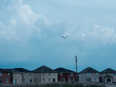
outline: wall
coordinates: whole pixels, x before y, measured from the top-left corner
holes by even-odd
[[[62,73],[62,76],[59,72],[58,74],[58,81],[62,82],[62,78],[66,79],[65,80],[66,83],[67,81],[67,73]]]
[[[116,82],[116,75],[112,75],[116,73],[103,73],[105,74],[100,74],[101,79],[102,77],[102,82],[104,83],[108,82],[106,80],[106,78],[103,78],[107,75],[109,75],[113,77],[112,82]]]
[[[58,77],[58,81],[62,82],[62,78],[65,78],[65,82],[69,82],[69,78],[70,78],[70,82],[76,82],[76,73],[73,73],[73,76],[69,75],[72,73],[62,73],[62,76],[59,72]],[[73,81],[73,79],[74,77],[75,81]]]
[[[35,81],[34,74],[30,72],[26,72],[22,73],[22,80],[23,78],[22,83],[35,83]]]
[[[41,83],[41,73],[34,73],[33,77],[34,76],[35,79],[36,77],[36,82],[34,83]]]
[[[96,73],[91,73],[91,76],[87,76],[87,73],[81,73],[83,74],[79,74],[79,82],[82,83],[86,83],[86,81],[87,83],[86,78],[91,78],[91,82],[99,82],[99,75],[96,75]],[[94,78],[97,78],[97,81],[94,81]]]
[[[10,84],[11,80],[10,82],[10,75],[12,74],[8,75],[8,73],[2,73],[2,76],[0,76],[0,79],[2,79],[2,83],[5,84]],[[8,79],[8,82],[4,81],[7,79]]]
[[[41,83],[49,83],[53,82],[53,79],[55,79],[55,82],[58,82],[58,74],[56,73],[50,73],[50,76],[49,73],[43,73],[45,74],[44,76],[42,72],[41,74]],[[46,81],[43,81],[43,77],[45,80]],[[50,77],[50,82],[49,80]]]
[[[22,84],[22,73],[13,73],[13,82],[12,80],[13,84]],[[14,83],[15,78],[17,81],[17,83]]]
[[[67,73],[67,82],[69,82],[69,77],[71,80],[70,82],[76,82],[76,73],[73,73],[73,76],[69,75],[72,73]],[[74,81],[73,80],[74,77]]]

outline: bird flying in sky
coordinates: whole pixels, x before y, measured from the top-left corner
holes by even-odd
[[[69,36],[62,36],[60,37],[65,39],[65,38]]]

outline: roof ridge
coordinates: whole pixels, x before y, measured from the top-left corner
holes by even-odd
[[[54,71],[61,72],[76,72],[69,69],[63,68],[57,68],[53,70],[56,70]]]
[[[33,72],[38,73],[56,73],[56,71],[44,65],[42,66],[41,66],[38,68],[34,70],[33,71]]]
[[[98,73],[100,72],[95,69],[91,67],[88,67],[86,68],[80,72],[78,73]]]
[[[107,68],[102,71],[99,73],[116,73],[116,70],[115,70],[111,68]]]

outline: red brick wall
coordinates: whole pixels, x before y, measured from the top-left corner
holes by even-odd
[[[62,81],[62,78],[65,78],[66,81],[66,73],[62,73],[62,74],[61,76],[59,72],[58,79],[58,81]]]
[[[10,84],[10,75],[12,74],[8,75],[8,73],[2,73],[2,76],[0,76],[0,79],[2,79],[2,84]],[[5,82],[5,79],[8,79],[8,83]]]
[[[76,83],[76,73],[73,73],[73,76],[70,76],[70,73],[62,73],[62,74],[61,76],[59,72],[58,79],[58,81],[62,81],[62,78],[65,78],[65,81],[68,82],[69,82],[69,81],[69,77],[71,81],[70,82],[73,82],[73,78],[74,78]]]
[[[72,83],[73,81],[73,77],[75,79],[74,82],[76,82],[76,73],[73,73],[73,76],[70,76],[70,73],[67,73],[67,83],[69,81],[69,77]]]

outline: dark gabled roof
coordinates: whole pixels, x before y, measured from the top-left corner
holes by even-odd
[[[28,70],[23,68],[14,68],[14,69],[19,71],[22,72],[32,72]]]
[[[100,72],[90,67],[87,67],[87,68],[81,71],[80,73],[98,73]]]
[[[72,73],[70,72],[77,73],[71,70],[67,69],[61,67],[61,68],[54,69],[55,71],[65,73]]]
[[[47,67],[43,65],[43,66],[40,67],[34,70],[33,71],[33,72],[38,73],[58,73],[56,71],[52,70],[52,69]]]
[[[20,71],[13,69],[3,69],[11,73],[22,73]]]
[[[116,71],[110,68],[108,68],[104,70],[99,73],[116,73]]]
[[[5,69],[1,69],[0,67],[0,72],[6,72],[4,73],[9,72],[11,72]]]

